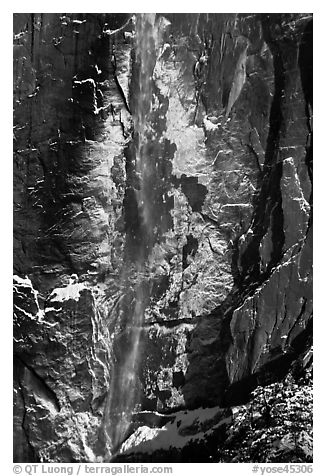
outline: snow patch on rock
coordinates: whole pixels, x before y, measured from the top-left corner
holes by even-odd
[[[62,302],[70,300],[78,301],[80,297],[80,294],[82,290],[86,289],[86,287],[84,283],[77,283],[73,284],[68,284],[66,287],[62,288],[57,288],[53,290],[50,296],[51,303],[52,302],[56,301],[58,302]]]
[[[36,319],[40,322],[44,316],[44,311],[40,308],[38,298],[38,291],[34,289],[33,285],[30,279],[26,275],[24,279],[17,275],[13,275],[13,279],[14,283],[13,287],[14,291],[17,295],[21,295],[26,296],[26,291],[31,294],[36,305],[37,311],[35,315],[30,313],[22,308],[16,304],[14,304],[14,309],[15,309],[22,313],[27,317],[31,319]]]
[[[225,417],[225,412],[223,415],[219,407],[212,408],[201,408],[191,411],[179,412],[175,414],[175,419],[161,428],[150,428],[146,426],[139,427],[124,443],[121,447],[120,453],[150,453],[157,450],[161,450],[173,448],[182,448],[191,442],[202,440],[213,431],[223,424],[231,421],[232,415]]]
[[[211,120],[210,121],[206,115],[203,119],[203,125],[205,130],[207,131],[211,131],[218,130],[222,125],[222,123],[221,122],[213,123]]]

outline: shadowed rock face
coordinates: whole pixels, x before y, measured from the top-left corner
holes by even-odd
[[[132,321],[141,303],[137,372],[132,379],[137,397],[126,435],[137,445],[138,426],[150,426],[153,434],[172,415],[201,407],[229,406],[246,402],[252,388],[283,377],[311,343],[312,291],[312,16],[308,14],[157,14],[147,28],[149,59],[145,70],[138,53],[135,17],[126,14],[14,14],[14,348],[15,352],[14,397],[15,462],[73,462],[102,460],[112,454],[110,405],[116,373],[133,347]],[[139,125],[140,110],[146,128],[143,142]],[[229,418],[229,410],[217,411],[221,420]],[[180,462],[180,452],[171,457]],[[214,415],[211,426],[219,425]],[[148,88],[141,88],[146,76]]]

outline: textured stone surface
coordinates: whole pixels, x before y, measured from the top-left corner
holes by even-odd
[[[15,14],[14,19],[14,299],[15,401],[14,426],[16,461],[98,461],[111,454],[110,403],[118,367],[130,350],[130,323],[140,301],[144,319],[140,334],[136,413],[129,433],[143,424],[144,412],[166,414],[204,406],[242,404],[256,384],[281,377],[310,343],[312,306],[312,15],[307,14],[157,14],[152,33],[146,72],[141,69],[137,48],[135,17],[127,14]],[[146,157],[146,169],[137,170],[139,108],[144,107],[148,144],[139,151]],[[149,78],[147,97],[141,86],[142,74]],[[144,215],[152,231],[146,234]],[[144,263],[139,267],[140,253]]]

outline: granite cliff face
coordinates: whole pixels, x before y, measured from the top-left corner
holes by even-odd
[[[160,428],[185,428],[183,446],[202,438],[203,431],[212,434],[209,445],[218,445],[218,427],[228,425],[233,407],[247,402],[253,389],[283,379],[293,366],[311,366],[312,312],[312,15],[308,14],[135,14],[14,14],[14,457],[16,462],[52,462],[102,461],[112,458],[128,437],[128,460],[142,440],[155,438]],[[180,450],[165,448],[157,459],[180,461]],[[205,406],[199,419],[196,411]]]

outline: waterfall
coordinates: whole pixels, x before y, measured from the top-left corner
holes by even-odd
[[[150,237],[152,234],[151,220],[149,203],[146,196],[146,190],[150,176],[148,165],[149,156],[147,150],[148,140],[150,140],[150,128],[148,118],[151,111],[152,101],[152,78],[150,73],[153,68],[153,55],[155,58],[155,39],[156,35],[155,24],[155,14],[138,14],[136,21],[136,62],[139,68],[139,92],[135,102],[136,106],[135,115],[135,132],[137,137],[136,150],[136,167],[137,173],[140,179],[140,189],[137,194],[138,196],[138,204],[140,208],[144,230]]]
[[[134,196],[137,202],[138,214],[140,225],[138,232],[140,239],[136,240],[137,248],[133,252],[134,256],[131,263],[127,261],[123,278],[126,282],[130,282],[131,276],[136,276],[132,293],[132,305],[122,311],[121,326],[121,341],[116,340],[116,347],[121,356],[114,363],[109,395],[106,417],[107,432],[111,441],[111,455],[115,454],[127,436],[133,414],[138,403],[139,395],[138,373],[140,356],[140,343],[145,310],[148,297],[148,286],[146,286],[146,260],[155,241],[153,214],[155,208],[151,202],[153,165],[149,164],[150,158],[148,148],[151,142],[153,134],[149,118],[152,108],[152,75],[156,57],[156,46],[158,39],[158,29],[155,25],[155,14],[137,14],[135,24],[135,54],[133,70],[135,81],[132,101],[133,105],[132,109],[134,128],[133,146],[135,175],[137,179],[133,187]]]

